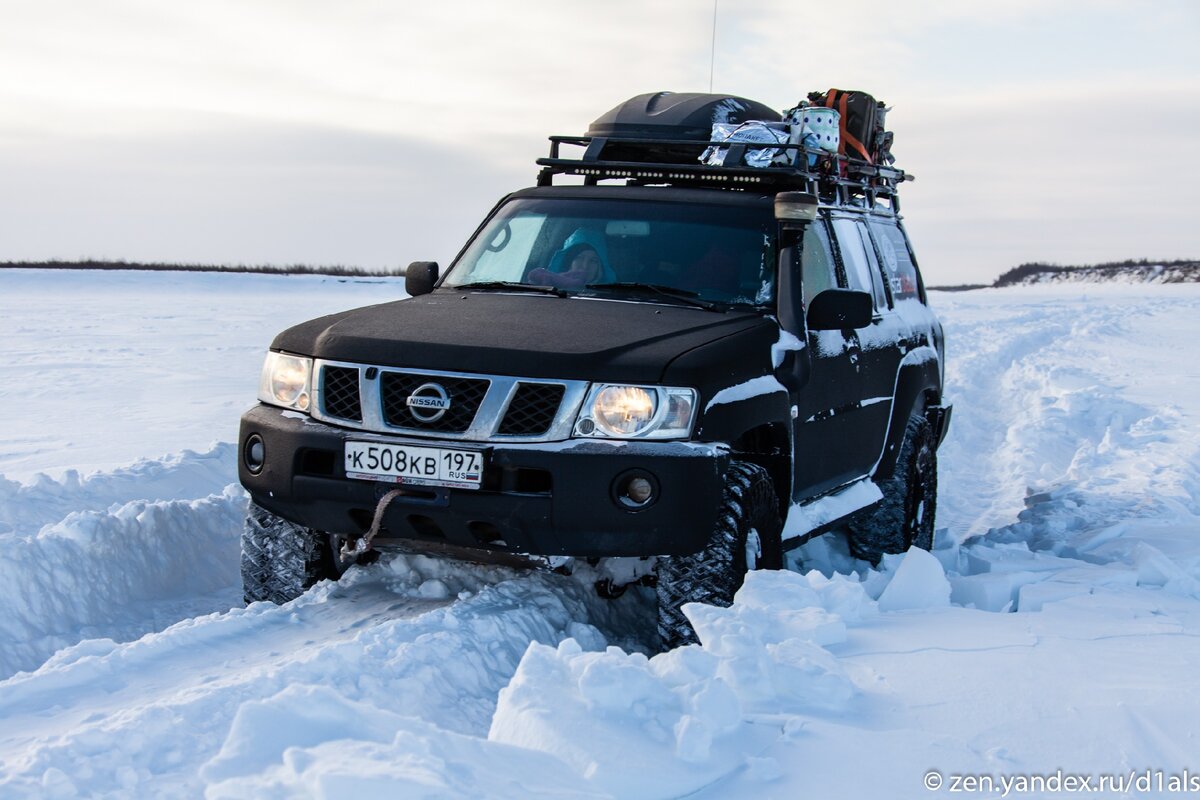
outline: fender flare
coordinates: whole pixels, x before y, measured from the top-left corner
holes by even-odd
[[[891,477],[909,419],[913,414],[925,414],[928,407],[940,402],[941,381],[941,360],[937,351],[932,346],[922,345],[906,353],[898,367],[893,397],[892,411],[882,451],[871,473],[876,480]]]

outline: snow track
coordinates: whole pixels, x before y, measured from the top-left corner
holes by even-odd
[[[324,584],[283,609],[264,604],[188,620],[124,646],[96,640],[62,651],[36,672],[11,678],[0,697],[0,715],[19,736],[7,742],[23,751],[19,760],[5,763],[8,791],[35,794],[52,765],[87,764],[97,742],[110,742],[104,765],[92,763],[85,779],[89,792],[118,796],[136,786],[141,796],[199,795],[199,767],[217,756],[226,732],[239,724],[261,726],[268,740],[255,737],[252,753],[225,754],[208,769],[208,776],[236,776],[243,760],[281,754],[269,738],[295,745],[312,736],[311,730],[278,724],[295,715],[303,723],[312,710],[286,707],[275,712],[263,711],[257,701],[295,687],[330,687],[345,704],[369,704],[384,713],[422,718],[458,732],[485,736],[498,691],[508,682],[529,641],[556,642],[568,633],[592,643],[602,639],[596,631],[571,620],[584,614],[579,589],[533,584],[503,570],[477,570],[464,580],[445,565],[418,558],[400,558],[385,569],[361,570],[343,585]],[[345,733],[361,730],[357,721],[345,720]],[[458,595],[450,595],[447,586],[465,586]]]
[[[0,463],[15,464],[18,478],[0,482],[0,797],[746,797],[783,796],[936,798],[922,783],[925,773],[1010,775],[1064,771],[1100,777],[1150,769],[1200,772],[1195,757],[1200,721],[1200,368],[1184,353],[1199,332],[1197,287],[1023,287],[934,297],[947,329],[952,430],[941,451],[938,549],[888,558],[878,570],[853,560],[836,536],[819,538],[792,555],[797,572],[754,573],[730,609],[688,608],[703,644],[647,659],[653,620],[648,593],[635,589],[615,603],[597,599],[585,568],[572,578],[399,555],[317,587],[287,606],[241,606],[236,554],[245,498],[236,484],[235,449],[178,429],[180,454],[122,466],[121,453],[143,436],[143,453],[158,453],[171,426],[147,428],[138,409],[110,421],[114,461],[83,478],[70,467],[103,462],[101,441],[66,449],[59,462],[26,446],[51,434],[34,415],[0,435]],[[209,343],[220,353],[238,352],[262,299],[236,292],[229,276],[187,279],[188,293],[216,292],[190,312],[165,285],[137,296],[145,315],[178,316],[182,339],[202,328],[218,299],[238,322]],[[109,299],[137,285],[127,276],[88,275],[77,296],[62,284],[14,283],[31,309],[66,294],[81,328],[61,334],[70,343],[99,318],[122,332],[121,315],[85,315],[89,295]],[[288,284],[292,308],[332,306],[330,283]],[[113,346],[105,363],[152,379],[144,351]],[[206,389],[212,407],[243,406],[250,390],[228,383]],[[32,316],[6,341],[29,364],[35,357]],[[347,286],[347,305],[378,288]],[[22,470],[35,463],[60,477],[33,476]]]

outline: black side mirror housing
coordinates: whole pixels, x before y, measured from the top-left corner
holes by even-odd
[[[810,302],[807,311],[807,326],[809,330],[839,330],[863,328],[871,323],[873,316],[873,299],[870,293],[848,289],[834,288],[819,292]]]
[[[405,288],[407,293],[413,297],[426,294],[432,291],[438,278],[439,268],[438,262],[414,261],[407,267],[405,275]]]

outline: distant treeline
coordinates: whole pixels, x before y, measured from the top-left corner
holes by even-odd
[[[1022,264],[1002,274],[992,285],[1000,287],[1031,282],[1030,278],[1043,279],[1053,276],[1073,277],[1072,273],[1079,274],[1093,273],[1094,277],[1102,279],[1109,278],[1162,275],[1162,282],[1186,282],[1193,281],[1200,280],[1200,262],[1193,260],[1155,261],[1147,259],[1131,259],[1123,261],[1079,266],[1067,266],[1038,262]]]
[[[398,267],[396,271],[372,270],[341,265],[317,266],[300,264],[282,265],[226,265],[149,263],[118,261],[82,260],[78,261],[0,262],[0,269],[108,270],[257,273],[262,274],[307,274],[354,277],[403,275],[403,267]]]
[[[1088,265],[1068,266],[1049,263],[1035,262],[1022,264],[1001,274],[992,284],[970,284],[950,286],[929,287],[943,291],[960,291],[982,288],[997,288],[1022,284],[1077,282],[1181,283],[1200,282],[1200,261],[1192,259],[1167,260],[1129,259],[1129,260]]]

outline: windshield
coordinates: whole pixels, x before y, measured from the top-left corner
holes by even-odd
[[[718,205],[588,199],[518,198],[504,205],[475,238],[445,277],[444,287],[486,284],[499,289],[508,284],[555,287],[558,293],[633,297],[673,302],[673,295],[724,305],[766,307],[773,303],[775,280],[773,239],[774,221],[770,208],[752,208]],[[657,291],[643,291],[648,284]]]

